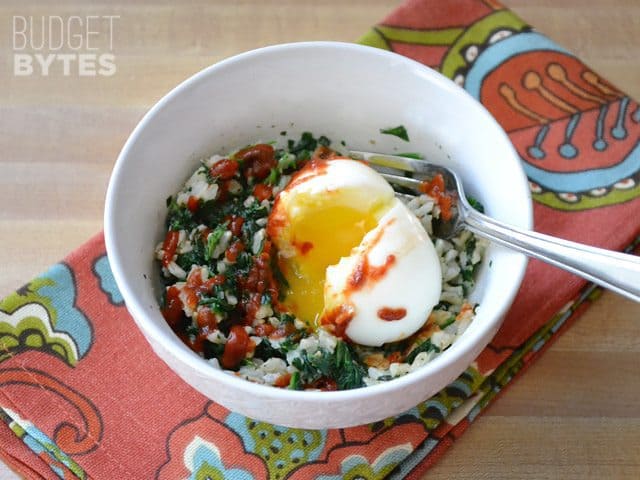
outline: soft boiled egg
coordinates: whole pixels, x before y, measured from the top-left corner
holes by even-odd
[[[361,162],[349,159],[337,159],[310,161],[277,197],[268,224],[268,232],[279,253],[279,265],[288,284],[284,306],[313,328],[321,327],[361,345],[377,346],[407,338],[423,326],[440,297],[442,278],[439,260],[430,237],[413,213],[395,197],[393,189],[378,173]]]

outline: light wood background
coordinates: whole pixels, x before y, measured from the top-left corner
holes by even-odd
[[[353,41],[400,2],[389,0],[192,1],[177,7],[168,1],[125,2],[35,1],[10,0],[0,4],[0,296],[5,295],[78,246],[102,228],[103,201],[110,170],[125,139],[145,111],[169,89],[198,70],[224,57],[263,45],[291,41],[327,39]],[[482,417],[427,475],[429,479],[600,478],[640,478],[640,306],[607,293]],[[504,0],[507,5],[543,32],[582,57],[596,70],[636,98],[640,98],[640,2],[636,0]],[[111,77],[48,76],[16,77],[12,76],[12,15],[121,15],[115,22],[113,42],[118,73]],[[5,467],[0,467],[0,478],[15,478]]]

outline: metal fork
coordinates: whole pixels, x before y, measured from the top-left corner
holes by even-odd
[[[464,227],[473,232],[494,242],[571,272],[635,301],[640,303],[640,257],[594,247],[515,227],[494,219],[477,211],[469,204],[460,179],[456,173],[447,168],[419,160],[398,156],[358,151],[348,152],[352,158],[364,161],[377,170],[392,185],[409,189],[414,194],[418,193],[425,179],[431,179],[439,174],[443,177],[446,191],[452,198],[454,202],[451,219],[447,221],[434,220],[433,227],[434,236],[445,239],[452,237]],[[423,180],[406,177],[406,173],[418,174]]]

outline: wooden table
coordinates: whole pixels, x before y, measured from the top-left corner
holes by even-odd
[[[0,297],[46,268],[101,229],[104,194],[111,168],[124,140],[145,111],[170,88],[205,66],[230,55],[259,46],[289,41],[327,39],[353,41],[400,2],[389,0],[326,1],[312,0],[213,2],[189,2],[179,8],[164,0],[149,0],[133,6],[126,2],[65,2],[63,6],[42,1],[5,0],[0,7],[0,50],[5,60],[0,71],[0,163],[3,171],[0,177]],[[640,374],[637,366],[640,353],[640,306],[607,293],[544,356],[512,389],[483,415],[428,475],[429,479],[526,478],[639,478],[640,472]],[[635,98],[640,98],[640,3],[636,0],[506,0],[506,4],[542,31],[583,58],[592,67]],[[59,75],[15,77],[10,70],[12,53],[11,18],[15,15],[117,15],[113,37],[117,74],[107,77],[87,77]],[[0,478],[15,478],[4,466]]]

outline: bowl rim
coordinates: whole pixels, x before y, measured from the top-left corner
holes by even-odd
[[[132,283],[121,266],[121,255],[116,239],[117,235],[115,226],[118,213],[114,207],[120,181],[130,152],[147,125],[152,122],[156,115],[185,91],[189,90],[218,71],[262,55],[301,49],[332,49],[382,57],[388,60],[404,63],[408,67],[421,70],[422,75],[463,97],[470,105],[474,105],[487,123],[491,124],[513,154],[514,158],[519,157],[506,133],[484,106],[458,85],[434,70],[412,59],[390,51],[353,43],[329,41],[305,41],[272,45],[248,51],[226,58],[207,67],[194,74],[169,91],[148,110],[128,137],[117,158],[109,182],[105,201],[104,222],[105,243],[109,261],[116,283],[122,294],[127,309],[154,349],[154,342],[164,346],[163,350],[202,377],[212,377],[224,385],[259,397],[295,401],[317,401],[322,400],[343,401],[376,397],[418,382],[439,370],[444,370],[455,362],[456,358],[465,357],[476,347],[478,342],[454,343],[456,355],[440,355],[414,372],[385,382],[357,389],[337,391],[302,391],[283,389],[251,382],[213,367],[179,341],[178,336],[172,339],[151,318],[149,309],[132,293]],[[493,328],[499,327],[520,286],[524,276],[528,259],[524,254],[517,254],[511,261],[517,267],[517,274],[512,279],[511,286],[498,308],[496,317],[482,327],[476,336],[481,337]],[[530,230],[533,225],[533,208],[527,178],[521,166],[516,177],[512,181],[521,185],[527,196],[526,208],[522,220],[522,226]],[[183,348],[173,348],[178,341]]]

